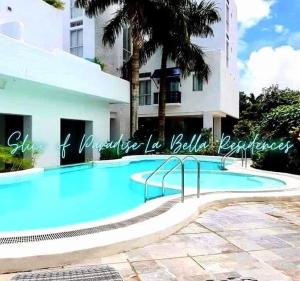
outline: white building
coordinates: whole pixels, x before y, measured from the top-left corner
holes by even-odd
[[[204,48],[206,59],[212,71],[208,84],[199,81],[192,75],[186,79],[172,73],[175,66],[170,60],[168,65],[170,69],[168,101],[166,110],[167,120],[167,133],[199,133],[202,128],[211,128],[216,136],[220,136],[221,132],[222,120],[226,117],[239,118],[239,102],[237,56],[237,10],[234,0],[216,0],[222,21],[214,26],[214,38],[194,38],[193,42]],[[120,75],[119,69],[131,48],[125,31],[123,38],[118,39],[114,48],[108,51],[102,45],[103,28],[108,21],[112,17],[116,7],[112,7],[99,17],[92,19],[87,18],[80,9],[74,8],[74,0],[66,0],[65,19],[65,49],[85,58],[99,57],[101,61],[107,64],[107,71],[115,75]],[[148,127],[157,128],[159,80],[159,72],[161,55],[158,51],[140,71],[140,106],[139,110],[140,124]],[[129,135],[129,106],[113,105],[112,110],[111,121],[112,137],[122,134]],[[73,44],[70,36],[76,38],[75,34],[79,34],[80,39],[75,40]]]
[[[64,0],[65,6],[63,13],[64,17],[64,31],[63,42],[64,50],[78,56],[91,61],[95,61],[95,58],[105,64],[104,71],[115,76],[120,77],[122,73],[121,69],[124,62],[128,60],[131,54],[131,45],[128,33],[128,29],[124,30],[122,35],[116,41],[114,47],[103,46],[102,40],[104,28],[113,15],[116,10],[117,6],[111,6],[100,16],[90,18],[85,15],[83,9],[75,8],[75,0]],[[111,103],[111,119],[110,123],[111,133],[111,139],[117,139],[122,133],[125,138],[129,138],[130,105]]]
[[[82,162],[91,159],[97,160],[100,154],[91,148],[85,149],[83,153],[78,153],[79,141],[85,135],[94,135],[97,142],[107,142],[110,137],[110,103],[129,103],[129,82],[103,72],[98,65],[63,51],[63,12],[52,7],[41,0],[1,0],[0,5],[0,138],[0,144],[7,144],[8,138],[16,131],[21,131],[22,139],[27,135],[32,142],[43,147],[42,153],[37,160],[37,166],[56,166],[63,164]],[[71,136],[69,142],[72,146],[66,150],[66,158],[62,157],[60,146],[70,132]],[[18,140],[11,138],[13,144]]]
[[[237,10],[234,0],[219,0],[216,1],[222,21],[214,25],[214,37],[210,38],[193,38],[193,42],[202,47],[205,52],[206,62],[210,66],[211,72],[208,83],[198,80],[195,75],[191,75],[186,79],[181,78],[180,71],[176,72],[176,67],[172,61],[168,63],[169,70],[167,103],[166,107],[167,125],[167,134],[180,133],[199,133],[202,128],[209,128],[213,129],[214,135],[218,137],[221,135],[221,120],[227,116],[239,118],[239,101],[238,80],[237,57]],[[153,128],[157,127],[157,123],[153,122],[158,114],[159,71],[161,63],[161,52],[157,52],[140,71],[141,80],[140,84],[141,92],[139,113],[140,119],[140,124],[144,124],[148,127],[152,124]]]

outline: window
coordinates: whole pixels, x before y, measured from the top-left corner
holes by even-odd
[[[72,28],[80,26],[84,25],[83,24],[83,20],[77,20],[79,21],[74,21],[70,23],[70,27]]]
[[[229,67],[229,42],[230,41],[226,40],[226,66]]]
[[[147,72],[145,73],[140,73],[139,76],[141,78],[150,78],[151,76],[151,72]]]
[[[180,81],[177,79],[168,79],[167,84],[167,91],[170,92],[179,92]]]
[[[71,54],[81,57],[83,57],[83,29],[75,29],[77,30],[72,30],[70,36],[70,50]]]
[[[71,19],[81,17],[83,16],[83,9],[75,7],[75,1],[77,0],[71,0],[70,4],[71,12]]]
[[[151,105],[151,80],[146,80],[144,81],[140,81],[140,91],[139,104],[142,106],[147,105]]]
[[[195,74],[193,76],[193,91],[203,91],[203,79],[199,77]]]
[[[128,62],[131,56],[132,49],[131,46],[132,46],[131,41],[131,29],[128,27],[124,27],[123,32],[123,61],[124,63]]]
[[[226,28],[227,32],[229,32],[230,20],[230,16],[229,5],[226,5]]]

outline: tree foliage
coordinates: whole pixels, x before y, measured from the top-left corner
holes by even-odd
[[[51,5],[56,8],[59,9],[64,9],[64,4],[65,6],[64,2],[63,2],[60,0],[42,0],[44,1],[50,5]]]
[[[248,96],[241,92],[240,106],[241,112],[241,118],[234,128],[234,135],[240,139],[246,139],[258,133],[261,138],[277,141],[290,141],[294,146],[287,155],[282,152],[267,151],[258,153],[251,156],[255,167],[275,171],[287,172],[300,174],[300,92],[287,89],[282,90],[277,86],[273,86],[264,89],[262,94],[257,97],[253,95]]]

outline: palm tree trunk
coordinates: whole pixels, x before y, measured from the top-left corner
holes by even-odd
[[[139,97],[139,78],[140,58],[140,50],[139,43],[133,42],[132,64],[132,83],[131,88],[132,86],[131,95],[131,138],[138,129],[138,117]]]
[[[158,115],[159,123],[159,140],[164,147],[165,141],[165,128],[166,118],[165,113],[166,115],[166,104],[167,84],[167,60],[168,56],[167,52],[165,48],[164,47],[162,51],[161,70],[160,84],[159,103],[159,117]]]

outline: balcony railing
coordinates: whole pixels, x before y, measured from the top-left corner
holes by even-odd
[[[172,91],[174,92],[167,92],[166,99],[166,103],[173,104],[181,104],[181,92],[177,91]],[[153,104],[158,104],[159,102],[159,93],[154,93],[154,100]]]

